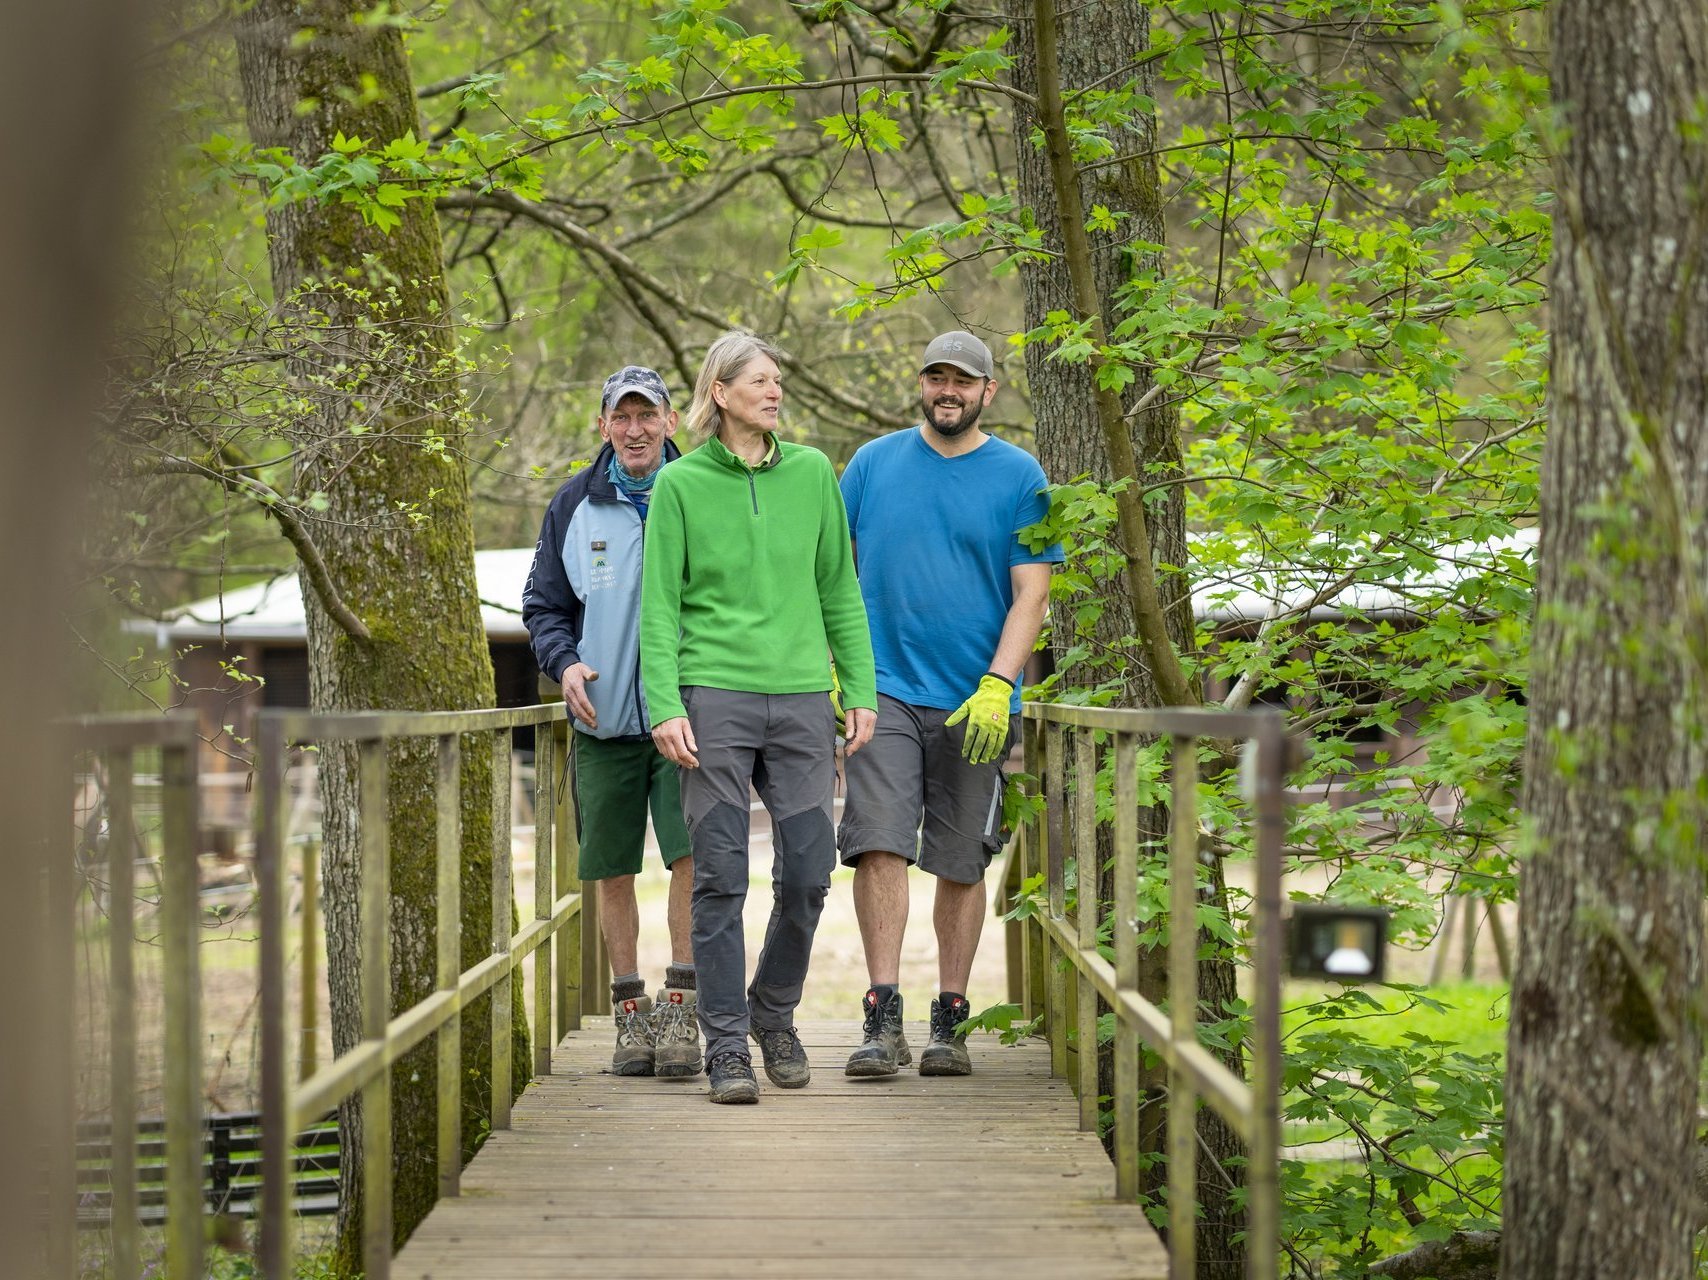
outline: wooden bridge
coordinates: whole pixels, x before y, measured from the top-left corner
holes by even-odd
[[[621,1078],[608,1074],[612,1030],[600,1017],[558,1047],[550,1076],[537,1079],[513,1110],[510,1130],[495,1134],[463,1172],[460,1197],[441,1200],[392,1263],[392,1276],[431,1280],[582,1276],[660,1280],[774,1277],[867,1280],[871,1277],[1036,1277],[1040,1258],[1069,1259],[1079,1280],[1163,1280],[1167,1254],[1138,1206],[1114,1200],[1114,1171],[1094,1134],[1078,1132],[1078,1104],[1065,1081],[1051,1076],[1048,1049],[1035,1041],[1005,1048],[992,1037],[975,1037],[976,1073],[966,1078],[927,1078],[906,1070],[890,1080],[849,1081],[840,1069],[860,1030],[856,1022],[804,1024],[800,1030],[815,1072],[809,1088],[787,1092],[764,1085],[758,1107],[715,1107],[705,1100],[704,1081]],[[926,1027],[908,1026],[910,1044],[924,1044]]]
[[[1077,1277],[1141,1280],[1195,1276],[1196,1108],[1215,1107],[1244,1142],[1250,1280],[1274,1280],[1277,1256],[1282,731],[1275,712],[1134,711],[1027,705],[1024,745],[1032,802],[1000,870],[1010,998],[1044,1033],[1010,1047],[978,1036],[971,1077],[851,1081],[840,1070],[860,1031],[853,1021],[802,1026],[815,1077],[807,1090],[763,1089],[759,1107],[710,1107],[703,1082],[612,1077],[593,904],[573,878],[574,825],[553,798],[565,718],[561,705],[461,713],[263,714],[258,741],[257,841],[261,1113],[259,1274],[279,1280],[291,1275],[292,1135],[348,1097],[363,1099],[359,1138],[365,1275],[433,1277],[908,1277],[1037,1275],[1041,1258]],[[167,1277],[201,1276],[203,1243],[193,724],[136,718],[83,723],[78,736],[108,778],[112,920],[111,1278],[136,1280],[140,1269],[132,1015],[131,779],[136,751],[158,752],[161,783],[160,936],[167,979],[165,1205]],[[1131,913],[1073,893],[1084,851],[1112,851],[1113,902],[1138,901],[1138,752],[1159,736],[1172,740],[1171,918],[1197,918],[1197,739],[1251,740],[1256,864],[1248,1083],[1201,1046],[1194,929],[1172,932],[1166,1011],[1140,993],[1138,926]],[[290,1007],[284,766],[291,743],[356,743],[360,807],[361,1040],[329,1064],[297,1063],[287,1048],[288,1029],[313,1015]],[[438,744],[438,989],[409,1008],[388,1009],[387,744],[404,737]],[[393,1257],[390,1064],[429,1040],[438,1044],[438,1205]],[[491,954],[459,972],[460,768],[467,751],[490,752],[495,792]],[[509,1081],[511,991],[532,967],[533,1083],[513,1107],[506,1087],[491,1090],[491,1136],[469,1166],[460,1167],[460,1042],[466,1033],[490,1037],[493,1081]],[[535,878],[532,917],[513,930],[508,769],[513,731],[535,726]],[[1140,1097],[1156,1085],[1168,1088],[1168,1251],[1138,1206]],[[47,1168],[48,1202],[57,1207],[46,1274],[72,1276],[78,1175],[69,1122],[64,1154]],[[1114,1014],[1108,1157],[1099,1138],[1099,1054],[1079,1050],[1102,1009]],[[69,871],[50,886],[49,909],[70,915],[76,899]],[[478,1026],[463,1010],[488,991],[492,1016]],[[1141,1041],[1162,1065],[1141,1078]]]

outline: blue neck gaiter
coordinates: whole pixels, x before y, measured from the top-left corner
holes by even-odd
[[[646,517],[652,487],[662,465],[641,478],[632,477],[626,473],[613,455],[608,465],[608,475],[614,485],[633,503],[642,519]]]

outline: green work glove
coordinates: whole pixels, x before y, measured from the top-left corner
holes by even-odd
[[[834,662],[831,665],[832,687],[829,694],[836,722],[838,735],[847,738],[846,715],[842,700],[842,691]]]
[[[945,720],[946,727],[967,721],[962,747],[964,759],[976,765],[988,763],[998,758],[1007,743],[1013,684],[993,673],[987,673],[981,679],[975,692]]]

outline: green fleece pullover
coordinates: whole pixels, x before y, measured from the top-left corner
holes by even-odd
[[[772,438],[773,453],[759,468],[752,468],[714,437],[658,473],[646,526],[640,627],[642,675],[652,724],[685,714],[679,689],[694,686],[776,694],[827,691],[832,687],[828,654],[834,656],[845,707],[876,708],[874,664],[864,604],[856,577],[843,501],[829,460],[818,450]]]

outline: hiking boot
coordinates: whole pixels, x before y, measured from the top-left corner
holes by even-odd
[[[946,1004],[937,999],[932,1000],[929,1042],[920,1055],[919,1074],[929,1076],[949,1076],[968,1075],[972,1071],[970,1056],[965,1046],[965,1033],[957,1033],[957,1028],[970,1017],[970,1007],[965,999],[957,997]]]
[[[695,1076],[702,1070],[702,1056],[697,1019],[697,992],[666,986],[659,993],[653,1014],[654,1059],[656,1076],[667,1078],[683,1078]]]
[[[722,1104],[745,1104],[758,1102],[759,1092],[750,1057],[734,1051],[725,1051],[712,1057],[708,1067],[709,1083],[708,1097],[711,1102]]]
[[[612,1063],[612,1073],[619,1076],[653,1076],[655,1055],[651,999],[642,995],[615,1002],[613,1017],[616,1030],[616,1047]]]
[[[880,1077],[896,1075],[899,1067],[911,1063],[912,1056],[903,1031],[903,1001],[899,992],[882,1002],[876,989],[869,989],[864,999],[864,1038],[862,1044],[851,1054],[845,1067],[845,1075],[851,1077]]]
[[[779,1029],[753,1028],[751,1034],[760,1046],[765,1071],[770,1081],[778,1087],[789,1089],[805,1087],[810,1081],[810,1069],[805,1052],[794,1027]]]

